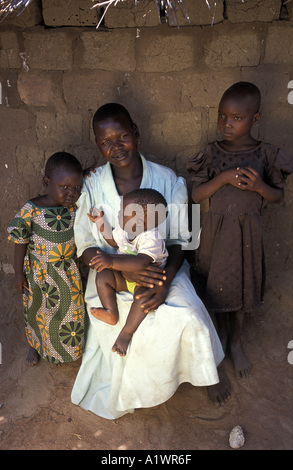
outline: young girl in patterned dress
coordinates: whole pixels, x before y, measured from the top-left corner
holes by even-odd
[[[84,326],[85,314],[81,278],[76,264],[73,226],[76,208],[75,204],[80,195],[83,179],[81,163],[72,155],[64,152],[58,152],[51,156],[46,163],[43,185],[47,190],[47,194],[28,200],[8,227],[8,240],[15,244],[14,259],[14,284],[16,288],[23,296],[25,327],[26,336],[29,344],[29,350],[27,356],[27,364],[35,365],[41,357],[53,363],[60,363],[74,361],[82,355],[84,342]]]
[[[293,170],[292,159],[282,150],[270,144],[256,141],[251,134],[251,129],[260,119],[259,111],[261,98],[260,91],[255,85],[248,82],[238,82],[225,91],[220,102],[218,112],[218,127],[223,137],[222,141],[210,143],[206,148],[190,159],[188,167],[193,180],[192,199],[198,203],[208,198],[210,203],[208,212],[203,220],[200,245],[197,251],[195,268],[198,284],[203,286],[203,298],[209,312],[215,312],[220,336],[224,351],[228,350],[234,365],[237,377],[246,377],[250,372],[252,366],[242,351],[241,338],[244,314],[255,311],[259,308],[262,300],[265,277],[261,220],[264,200],[273,203],[281,202],[286,178]]]

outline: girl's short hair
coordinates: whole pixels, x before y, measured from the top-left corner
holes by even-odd
[[[95,125],[98,123],[110,118],[125,117],[128,121],[131,126],[135,125],[134,124],[132,119],[129,113],[126,108],[122,105],[117,103],[107,103],[99,108],[94,115],[93,120],[93,129],[95,129]]]
[[[81,164],[77,158],[71,154],[66,152],[55,152],[47,161],[45,167],[45,176],[50,177],[59,170],[60,167],[73,169],[77,171],[82,173],[82,168]]]

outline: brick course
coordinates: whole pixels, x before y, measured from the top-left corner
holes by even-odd
[[[292,151],[293,106],[288,103],[288,82],[293,79],[293,1],[281,8],[281,0],[267,0],[271,8],[263,9],[264,2],[256,0],[237,1],[217,2],[217,12],[208,9],[204,1],[185,0],[184,4],[192,22],[187,22],[181,12],[176,13],[181,28],[160,23],[154,0],[139,2],[136,10],[131,1],[110,8],[101,27],[97,30],[98,11],[91,10],[92,3],[88,0],[55,0],[35,0],[21,15],[12,14],[2,21],[0,30],[1,136],[1,163],[0,184],[6,194],[2,221],[4,229],[10,220],[12,212],[26,200],[42,190],[41,177],[45,160],[56,150],[68,150],[75,154],[86,168],[94,162],[104,163],[97,152],[91,128],[91,119],[96,109],[105,102],[116,101],[126,105],[139,127],[141,138],[140,149],[151,158],[174,169],[189,180],[185,168],[187,158],[217,136],[217,106],[223,91],[235,81],[248,80],[258,84],[262,93],[262,120],[254,131],[256,136]],[[284,210],[289,223],[284,228],[284,237],[291,241],[293,186],[291,177],[286,192],[286,206]],[[3,262],[11,262],[11,254],[4,240],[0,245]],[[273,214],[274,208],[270,208],[269,213]]]

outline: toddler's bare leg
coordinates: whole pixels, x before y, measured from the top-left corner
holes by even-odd
[[[125,324],[117,338],[112,348],[112,351],[115,352],[121,356],[126,356],[128,346],[133,334],[136,330],[145,317],[146,315],[141,307],[142,301],[140,300],[134,300],[132,304]],[[139,287],[136,287],[135,294],[137,294],[139,290]]]
[[[90,310],[92,315],[96,318],[108,324],[113,325],[117,323],[119,316],[116,300],[116,293],[127,289],[127,287],[124,279],[120,272],[106,269],[96,274],[96,285],[98,294],[102,303],[103,307],[96,308],[92,307]]]

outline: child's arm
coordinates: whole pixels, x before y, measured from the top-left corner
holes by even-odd
[[[138,271],[144,269],[153,261],[151,257],[145,254],[132,255],[124,254],[110,254],[100,251],[90,260],[89,266],[99,272],[106,268],[119,271],[128,271],[133,272]]]
[[[260,175],[256,170],[250,167],[243,168],[238,168],[241,173],[238,178],[239,180],[239,186],[241,189],[258,192],[264,199],[271,203],[278,203],[283,199],[284,193],[283,189],[281,188],[272,187],[265,183],[265,182]]]
[[[21,293],[23,292],[23,286],[28,287],[27,279],[26,278],[23,271],[24,259],[26,254],[27,248],[27,244],[19,244],[15,243],[14,250],[14,272],[15,270],[14,278],[14,285],[17,290]]]
[[[98,229],[104,238],[108,243],[109,245],[113,247],[117,247],[117,244],[113,237],[112,232],[112,228],[108,222],[104,217],[104,213],[101,209],[97,210],[96,211],[96,215],[93,215],[93,209],[90,209],[90,213],[87,214],[90,220],[94,223],[95,223]]]
[[[266,184],[256,170],[250,167],[241,168],[239,166],[238,168],[226,170],[207,182],[196,186],[195,184],[192,189],[192,198],[194,202],[198,203],[210,197],[225,185],[229,184],[242,190],[246,190],[258,192],[261,196],[269,202],[280,202],[283,197],[283,190],[278,188],[274,188]]]

